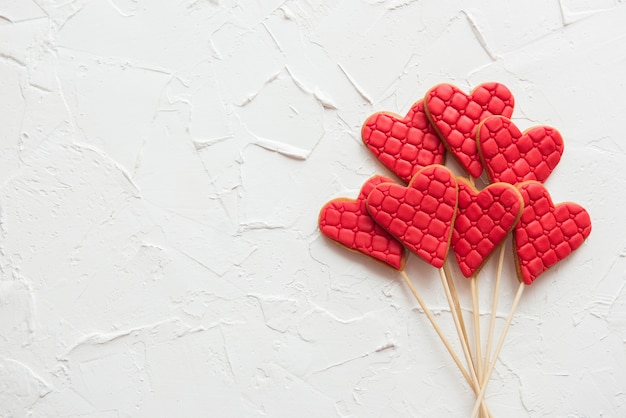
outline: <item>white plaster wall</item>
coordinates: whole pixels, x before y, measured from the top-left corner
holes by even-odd
[[[7,417],[258,417],[439,417],[468,416],[474,397],[396,272],[342,249],[320,236],[316,225],[319,207],[330,198],[355,195],[363,181],[375,173],[388,174],[359,141],[360,126],[369,114],[383,110],[402,113],[432,85],[448,81],[467,89],[489,79],[507,84],[516,96],[515,120],[522,129],[540,123],[560,129],[567,145],[563,160],[546,184],[556,201],[575,200],[590,211],[594,230],[584,246],[526,291],[486,397],[497,417],[626,417],[626,28],[626,5],[616,0],[448,1],[302,0],[1,0],[0,17],[0,416]],[[406,268],[457,348],[453,325],[435,270],[412,258]],[[516,286],[509,253],[497,326],[502,326]],[[481,299],[486,325],[495,263],[489,263],[482,274]],[[459,281],[464,306],[469,306],[468,285]]]

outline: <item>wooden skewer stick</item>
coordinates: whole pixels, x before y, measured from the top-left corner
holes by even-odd
[[[473,386],[480,389],[480,384],[475,371],[475,368],[469,348],[464,339],[462,333],[458,316],[455,311],[454,304],[444,269],[440,268],[439,270],[440,276],[451,311],[454,322],[463,350],[473,384]],[[482,411],[487,415],[491,415],[487,409],[485,404],[481,401],[479,408],[482,404]]]
[[[474,382],[466,370],[447,339],[444,335],[443,332],[437,323],[433,315],[424,302],[417,290],[413,285],[408,276],[404,270],[400,270],[401,275],[411,291],[420,306],[424,312],[446,348],[453,359],[455,363],[475,394],[479,394],[480,388],[477,383]],[[482,410],[486,412],[489,417],[492,418],[493,416],[485,403]]]
[[[489,368],[483,379],[484,382],[481,388],[480,392],[477,396],[471,416],[471,418],[476,418],[485,395],[489,380],[497,362],[499,355],[504,343],[505,338],[522,295],[526,285],[521,281],[511,308],[510,312],[495,350],[493,358],[490,363]]]
[[[476,380],[476,385],[477,383],[475,369],[471,355],[469,351],[469,348],[464,339],[462,333],[458,316],[454,307],[454,303],[452,298],[451,293],[445,273],[443,268],[439,268],[440,276],[451,311],[453,319],[463,350],[472,379],[472,381]]]
[[[490,353],[491,351],[495,326],[499,296],[499,289],[504,257],[506,244],[506,241],[503,241],[500,247],[500,251],[499,256],[494,286],[493,297],[487,343],[484,356],[485,360],[484,365],[484,369],[482,374],[481,385],[484,385],[485,380],[484,378],[487,372],[489,365]]]
[[[482,383],[483,370],[482,361],[481,345],[480,326],[480,311],[477,284],[477,278],[475,275],[470,278],[471,292],[472,294],[474,330],[475,348],[475,364],[477,372],[476,371],[478,381]]]
[[[459,320],[463,337],[469,350],[470,345],[463,315],[455,285],[452,276],[448,262],[445,260],[443,266],[444,272],[453,298],[454,304]]]
[[[475,387],[470,376],[454,351],[452,347],[440,328],[431,312],[428,308],[415,287],[413,285],[408,276],[404,270],[400,270],[401,275],[429,320],[446,348],[452,357],[454,361],[465,378],[470,385],[470,386]]]

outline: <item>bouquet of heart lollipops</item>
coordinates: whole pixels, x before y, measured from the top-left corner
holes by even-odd
[[[484,401],[486,389],[523,290],[549,268],[579,248],[591,231],[590,216],[580,205],[570,202],[555,205],[543,184],[561,159],[564,141],[556,129],[546,126],[537,126],[521,132],[511,120],[514,104],[513,94],[503,84],[492,82],[479,85],[468,95],[451,84],[440,84],[430,89],[423,99],[414,104],[405,117],[383,112],[373,114],[364,122],[361,133],[363,141],[373,154],[405,184],[400,184],[390,178],[378,175],[366,180],[356,200],[341,198],[329,202],[320,210],[319,227],[323,234],[351,250],[358,251],[398,270],[477,397],[471,417],[493,415]],[[460,360],[417,290],[404,271],[407,250],[438,269],[466,362]],[[492,352],[495,316],[506,241],[509,232],[513,237],[513,256],[520,284],[499,340]],[[483,356],[480,337],[477,274],[499,245],[499,256],[494,286],[494,298],[487,342]],[[449,250],[454,253],[460,272],[470,280],[473,307],[474,343],[471,348],[448,260]],[[454,175],[444,164],[446,152],[450,153],[467,173],[467,177]],[[490,182],[479,191],[474,180],[480,178],[485,171]]]

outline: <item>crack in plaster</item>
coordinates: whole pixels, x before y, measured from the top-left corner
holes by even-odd
[[[492,61],[496,61],[500,58],[497,53],[494,52],[489,46],[485,38],[477,24],[473,18],[471,14],[464,10],[461,10],[461,12],[465,17],[476,39],[487,54],[491,59]]]

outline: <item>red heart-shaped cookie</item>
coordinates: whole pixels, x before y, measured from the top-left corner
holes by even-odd
[[[468,95],[455,86],[448,84],[440,84],[428,91],[425,97],[425,110],[434,127],[449,149],[461,165],[472,177],[477,178],[481,175],[483,167],[478,152],[476,142],[476,133],[480,121],[492,115],[502,115],[508,117],[512,115],[514,104],[514,97],[507,87],[502,84],[494,82],[480,84]]]
[[[442,267],[448,251],[457,204],[457,182],[450,170],[441,165],[432,165],[422,169],[416,173],[407,187],[387,183],[376,186],[369,195],[367,202],[367,208],[374,220],[407,246],[412,251],[436,268]]]
[[[519,185],[518,188],[524,200],[524,209],[519,222],[515,228],[514,235],[515,260],[519,280],[528,285],[532,284],[536,278],[550,267],[566,257],[582,245],[583,241],[588,237],[591,231],[591,221],[589,215],[584,208],[575,203],[568,202],[554,205],[548,192],[541,183],[534,181],[529,181]]]
[[[459,178],[458,183],[459,188],[458,207],[451,244],[461,271],[465,277],[470,277],[480,270],[494,249],[502,242],[518,221],[521,215],[523,207],[523,201],[519,191],[512,185],[504,183],[494,183],[479,191],[464,180]]]
[[[377,158],[400,178],[408,183],[413,176],[419,169],[432,164],[442,164],[444,160],[445,147],[431,125],[424,110],[423,99],[413,105],[405,117],[384,112],[379,112],[372,115],[367,119],[362,128],[362,140]]]
[[[374,222],[366,208],[366,199],[369,193],[378,185],[388,182],[394,183],[391,179],[381,176],[374,176],[364,184],[356,200],[342,198],[333,200],[324,205],[320,212],[318,220],[320,231],[328,237],[351,250],[355,250],[383,262],[396,269],[400,270],[404,268],[406,253],[401,243],[394,238],[385,230]]]
[[[528,180],[545,181],[561,159],[564,147],[563,140],[560,134],[556,129],[546,126],[538,126],[530,128],[523,133],[508,118],[501,116],[493,116],[485,119],[479,126],[477,139],[479,151],[485,167],[492,182],[503,182],[515,184]]]

